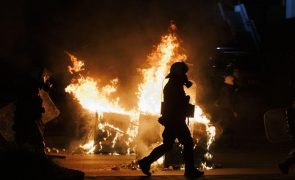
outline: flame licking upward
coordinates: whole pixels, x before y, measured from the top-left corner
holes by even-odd
[[[68,53],[68,57],[69,56],[72,63],[72,66],[68,66],[68,70],[72,75],[74,72],[79,73],[81,71],[85,70],[84,66],[84,62],[80,60],[79,60],[73,55],[66,51],[65,52],[67,55]]]
[[[173,32],[177,27],[173,24],[171,25],[169,33],[161,38],[161,41],[155,49],[147,58],[148,68],[140,69],[139,70],[143,78],[143,82],[138,85],[138,110],[135,112],[128,112],[119,106],[119,97],[111,100],[110,95],[115,92],[118,83],[118,79],[114,79],[107,85],[99,88],[97,81],[90,77],[85,77],[78,72],[84,69],[84,63],[68,53],[74,66],[68,68],[71,73],[75,72],[79,74],[78,78],[74,78],[71,84],[66,87],[66,92],[73,94],[75,98],[79,101],[83,108],[93,111],[99,112],[101,114],[104,112],[112,112],[129,115],[138,118],[139,113],[151,114],[156,116],[160,115],[160,107],[162,99],[162,94],[163,82],[169,71],[170,67],[174,62],[181,61],[186,61],[187,57],[180,45],[180,43],[175,33]],[[204,124],[207,132],[208,139],[206,148],[209,150],[210,146],[214,140],[215,134],[215,127],[211,125],[210,121],[206,116],[200,107],[196,105],[194,119],[193,117],[193,122]],[[129,143],[136,137],[137,131],[135,128],[129,128],[126,133],[130,134]],[[99,127],[104,128],[109,127],[107,124],[100,124]],[[206,154],[206,158],[212,158],[211,154]],[[194,91],[191,96],[193,98],[196,92]],[[193,105],[195,100],[191,97]],[[89,149],[94,146],[93,146],[87,148]],[[122,133],[118,130],[118,132]]]
[[[87,76],[86,77],[81,74],[84,69],[84,62],[78,59],[70,53],[66,52],[69,56],[73,65],[68,67],[68,69],[71,74],[75,74],[77,76],[74,76],[71,83],[65,89],[66,92],[72,94],[76,100],[80,103],[83,108],[88,110],[99,114],[99,118],[95,119],[97,121],[103,117],[103,113],[106,112],[116,113],[128,115],[130,116],[130,120],[133,121],[137,118],[137,114],[131,111],[126,111],[119,105],[120,97],[112,98],[111,97],[115,91],[116,93],[118,83],[118,79],[116,78],[110,81],[110,83],[104,86],[99,86],[98,82],[91,77]],[[94,139],[95,135],[93,131],[91,131],[92,134],[87,135],[91,138],[89,140],[86,144],[79,146],[84,149],[89,153],[94,153],[95,147]],[[130,138],[126,143],[129,144],[135,137],[137,132],[135,126],[130,126],[125,133],[128,134]],[[109,127],[107,123],[99,123],[97,128],[102,127]],[[117,142],[113,142],[114,144]]]
[[[97,82],[93,79],[94,78],[88,77],[80,76],[80,78],[76,79],[68,86],[67,86],[65,90],[66,92],[74,94],[76,99],[77,99],[84,108],[89,110],[93,112],[99,112],[100,114],[104,112],[115,112],[125,114],[127,113],[119,106],[119,98],[115,98],[115,99],[111,101],[110,95],[115,92],[117,87],[118,79],[115,79],[111,80],[110,84],[107,85],[102,87],[103,88],[98,88]]]
[[[93,153],[96,147],[94,140],[90,140],[89,142],[83,145],[80,145],[81,148],[87,150],[87,152],[88,154]]]
[[[156,115],[160,114],[161,94],[162,94],[163,80],[165,79],[165,75],[169,72],[170,65],[177,61],[183,61],[187,58],[185,54],[180,52],[181,51],[179,42],[175,34],[171,33],[162,37],[161,42],[157,47],[155,51],[148,56],[148,61],[150,68],[144,69],[139,69],[143,76],[143,83],[139,85],[139,109],[141,112]]]
[[[119,104],[120,99],[119,97],[111,98],[111,96],[117,89],[118,82],[119,82],[117,78],[113,79],[106,85],[101,87],[97,84],[99,83],[90,76],[84,77],[81,73],[84,69],[84,62],[78,59],[71,54],[67,52],[71,59],[73,65],[68,67],[70,73],[76,72],[78,76],[73,78],[71,84],[66,87],[65,91],[73,95],[78,100],[82,107],[93,112],[98,112],[101,116],[103,112],[111,112],[123,114],[132,114],[122,108]]]
[[[176,28],[175,24],[171,24],[168,35],[162,36],[160,44],[156,48],[153,53],[149,55],[147,60],[150,67],[145,69],[139,69],[143,76],[143,83],[139,85],[139,109],[141,113],[144,113],[156,115],[160,115],[160,107],[162,99],[162,94],[164,81],[165,77],[168,73],[172,64],[178,61],[186,61],[187,57],[181,48],[179,40],[174,32]],[[195,110],[194,118],[192,120],[193,122],[200,123],[205,125],[206,131],[208,137],[207,146],[207,150],[209,151],[210,146],[214,140],[215,136],[215,128],[210,122],[210,121],[200,107],[196,105]],[[189,91],[185,91],[191,96],[191,103],[195,105],[195,99],[194,99],[196,91],[192,88],[190,88]],[[213,159],[209,152],[205,156],[206,159]]]

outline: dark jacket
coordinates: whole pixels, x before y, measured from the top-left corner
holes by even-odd
[[[189,96],[186,96],[183,85],[184,85],[183,80],[183,79],[175,77],[171,77],[166,85],[165,84],[164,91],[164,99],[165,109],[162,114],[167,120],[168,123],[172,124],[180,122],[184,122],[186,117],[186,108],[189,100]]]

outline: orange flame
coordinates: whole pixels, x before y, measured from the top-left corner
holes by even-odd
[[[81,71],[85,70],[84,66],[84,62],[80,60],[79,60],[74,56],[68,52],[66,51],[64,52],[70,56],[71,63],[72,61],[72,66],[68,66],[68,70],[72,75],[74,72],[79,73]]]
[[[110,95],[116,91],[116,87],[119,79],[115,79],[111,80],[110,84],[107,85],[100,88],[98,87],[97,83],[93,78],[89,77],[84,77],[82,76],[78,79],[74,80],[71,84],[66,87],[65,91],[69,93],[72,93],[82,106],[84,108],[89,110],[93,112],[99,112],[100,114],[104,112],[115,112],[119,113],[126,114],[124,110],[119,106],[119,98],[114,99],[116,100],[111,101],[109,100],[110,98],[111,100]]]
[[[68,67],[69,72],[72,73],[74,72],[78,74],[78,76],[74,77],[71,83],[65,89],[66,92],[72,94],[75,99],[80,103],[82,107],[92,112],[98,113],[100,118],[102,118],[104,112],[107,112],[130,115],[131,121],[133,121],[137,118],[137,113],[133,111],[127,111],[122,108],[119,104],[120,99],[118,97],[112,100],[111,95],[116,92],[118,83],[118,79],[116,78],[110,81],[110,83],[104,86],[98,86],[97,81],[90,77],[85,77],[80,73],[84,68],[84,62],[80,60],[70,53],[66,52],[69,56],[73,65]],[[82,149],[87,150],[87,153],[94,153],[95,147],[94,138],[94,134],[90,134],[89,137],[91,137],[89,141],[85,144],[80,146]],[[125,133],[128,134],[130,138],[129,141],[132,141],[135,137],[137,133],[135,126],[131,126]],[[99,123],[97,128],[101,128],[110,127],[118,130],[118,128],[112,126],[106,123]],[[113,144],[117,139],[115,138]]]
[[[160,107],[162,99],[162,94],[164,83],[165,76],[168,74],[171,64],[172,64],[178,61],[184,61],[188,58],[180,47],[180,42],[174,32],[176,28],[175,24],[171,24],[168,35],[162,36],[160,44],[156,48],[154,52],[149,55],[147,60],[150,66],[149,68],[143,69],[139,69],[143,76],[143,83],[139,85],[139,109],[141,113],[145,113],[155,115],[160,115]],[[214,140],[215,136],[215,128],[210,122],[210,121],[200,107],[196,105],[195,110],[194,118],[191,118],[193,122],[201,123],[205,125],[208,138],[207,145],[207,149],[208,151]],[[185,92],[190,95],[191,99],[190,103],[195,104],[196,88],[192,87]],[[212,159],[212,155],[208,152],[205,156],[206,159]],[[211,169],[205,165],[207,164],[202,164],[207,169]]]
[[[162,99],[162,91],[164,84],[165,76],[168,74],[171,64],[178,61],[186,61],[187,57],[180,45],[180,42],[174,32],[176,28],[175,24],[171,24],[169,32],[167,35],[162,36],[161,41],[155,49],[147,58],[149,68],[139,69],[139,71],[143,77],[143,82],[138,87],[138,111],[127,111],[120,107],[118,97],[112,100],[109,96],[117,90],[118,79],[114,79],[107,85],[99,87],[97,81],[90,77],[85,77],[79,73],[84,70],[84,65],[83,61],[80,61],[69,53],[66,53],[70,56],[73,66],[68,68],[70,73],[74,72],[79,74],[78,78],[74,78],[71,84],[66,87],[65,91],[74,95],[74,96],[85,109],[95,112],[97,112],[102,116],[104,112],[112,112],[122,114],[129,114],[133,121],[138,121],[139,114],[142,113],[151,114],[156,116],[160,116],[160,107]],[[215,136],[215,128],[200,107],[196,105],[194,118],[191,118],[193,122],[201,123],[205,125],[208,138],[206,150],[209,150],[210,146],[214,140]],[[129,135],[128,144],[133,141],[137,134],[138,129],[134,126],[128,128],[127,132],[123,132],[119,129],[115,130],[120,133],[125,133]],[[187,93],[191,96],[192,104],[195,104],[194,99],[195,99],[196,91],[195,87],[191,87]],[[97,128],[103,129],[107,127],[116,128],[107,123],[99,124]],[[87,147],[88,143],[83,146],[89,150],[93,150],[94,144],[92,144],[92,140],[89,140],[90,146]],[[212,155],[208,152],[204,157],[212,160]],[[114,142],[119,136],[117,133]],[[209,169],[204,163],[203,166]],[[101,146],[101,142],[97,145]]]
[[[143,76],[143,83],[139,85],[139,108],[142,113],[146,113],[156,115],[160,114],[160,108],[162,96],[163,81],[168,73],[171,64],[177,61],[185,61],[187,57],[185,54],[180,52],[181,51],[179,42],[175,34],[170,33],[161,38],[161,43],[157,47],[154,52],[149,55],[147,60],[151,68],[144,69],[140,69],[140,71]]]
[[[94,140],[90,140],[89,142],[83,145],[80,145],[81,148],[87,151],[87,154],[92,154],[94,151],[96,147]]]

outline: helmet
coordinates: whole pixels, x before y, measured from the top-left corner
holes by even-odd
[[[187,64],[186,64],[182,61],[180,62],[176,62],[173,64],[172,65],[170,69],[170,73],[165,77],[168,78],[175,77],[179,77],[184,80],[183,81],[184,85],[188,88],[192,86],[192,82],[188,80],[187,75],[186,77],[186,73],[187,73],[189,68],[188,68]]]
[[[174,65],[173,63],[170,69],[170,73],[166,76],[166,78],[170,78],[172,76],[180,76],[185,75],[188,71],[189,68],[188,67],[183,61],[179,62],[175,62]]]

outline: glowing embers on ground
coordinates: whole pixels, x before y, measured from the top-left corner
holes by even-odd
[[[91,77],[82,75],[82,70],[85,69],[84,62],[79,60],[72,55],[68,53],[72,61],[73,65],[69,67],[69,72],[75,75],[70,85],[64,89],[75,97],[82,107],[92,112],[96,112],[100,115],[96,118],[95,129],[90,135],[87,143],[81,146],[88,153],[93,153],[97,152],[104,153],[121,154],[134,152],[139,153],[140,151],[138,147],[142,137],[149,136],[151,132],[147,135],[141,133],[139,119],[151,116],[157,124],[157,119],[160,115],[160,107],[162,99],[162,94],[165,76],[169,73],[170,67],[174,62],[180,61],[186,61],[187,57],[184,51],[181,47],[180,42],[174,32],[176,26],[172,24],[168,34],[161,37],[161,42],[157,45],[152,53],[147,58],[146,63],[146,68],[138,69],[142,77],[142,82],[138,86],[138,105],[133,112],[125,110],[119,106],[120,97],[113,98],[112,94],[117,91],[117,86],[119,82],[117,78],[111,80],[109,84],[102,86],[96,80]],[[210,147],[215,137],[215,128],[200,107],[196,105],[194,118],[191,118],[190,128],[192,132],[197,148],[202,149],[202,166],[209,169],[208,163],[212,157],[210,153]],[[191,103],[195,104],[194,100],[196,95],[196,87],[191,87],[187,93],[191,96]],[[128,116],[129,120],[124,122],[124,127],[120,127],[120,122],[121,116]],[[146,145],[145,151],[140,153],[148,153],[152,150],[150,145]],[[114,118],[107,117],[107,113],[119,116]],[[147,128],[153,123],[149,123],[143,128]],[[154,128],[153,131],[160,131],[160,128]],[[159,143],[161,139],[152,143]],[[116,119],[112,123],[110,119]],[[196,136],[195,132],[200,132]],[[140,133],[140,138],[137,137]],[[203,130],[201,132],[199,128]]]

